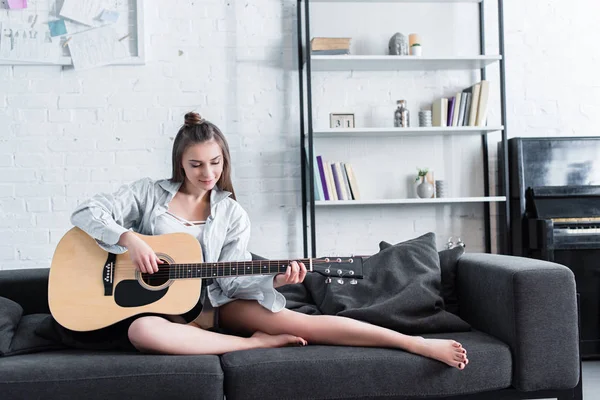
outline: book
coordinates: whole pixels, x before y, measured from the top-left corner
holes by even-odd
[[[454,108],[453,116],[452,121],[452,125],[450,125],[454,127],[458,126],[459,115],[460,111],[461,103],[461,92],[459,92],[455,94]]]
[[[461,125],[462,126],[468,126],[470,108],[471,104],[471,97],[472,97],[471,93],[467,92],[463,92],[463,95],[466,96],[464,113],[463,118]]]
[[[320,156],[316,156],[316,165],[319,175],[320,182],[322,186],[323,192],[323,199],[326,200],[330,200],[330,193],[329,195],[330,188],[328,187],[327,180],[325,174],[325,169],[324,171],[322,156],[318,155]]]
[[[468,117],[465,124],[467,126],[475,126],[476,122],[480,91],[480,84],[478,83],[462,91],[470,94],[470,98],[471,100],[470,105],[468,109]]]
[[[434,101],[432,105],[432,126],[438,127],[442,127],[446,126],[447,121],[447,117],[448,99],[446,98],[439,98]]]
[[[326,173],[327,183],[329,190],[330,200],[338,200],[337,191],[334,180],[331,165],[328,161],[326,163],[324,159],[324,168]]]
[[[350,53],[349,49],[333,49],[331,50],[311,50],[311,54],[314,55],[349,55]]]
[[[478,126],[485,126],[487,122],[488,103],[489,99],[489,94],[490,88],[489,81],[483,80],[479,83],[481,83],[480,96],[477,114],[477,117],[475,125]]]
[[[342,193],[342,199],[345,200],[351,200],[351,197],[344,181],[343,167],[341,162],[336,162],[335,165],[336,172],[340,181],[340,185]]]
[[[341,177],[338,174],[338,169],[336,168],[336,164],[335,162],[330,164],[330,165],[332,172],[333,179],[337,194],[337,200],[345,200],[343,190],[341,185],[342,185]]]
[[[451,127],[453,123],[453,119],[455,107],[455,97],[453,97],[448,100],[448,108],[447,125],[445,126]]]
[[[352,192],[351,191],[348,178],[347,173],[345,166],[345,163],[340,163],[340,167],[343,178],[345,189],[346,195],[348,200],[353,200]]]
[[[351,38],[338,38],[320,37],[316,37],[311,40],[311,51],[322,50],[338,50],[340,49],[345,50],[350,48],[350,44]]]
[[[352,194],[353,199],[356,200],[360,200],[361,197],[360,194],[356,178],[352,167],[350,163],[345,163],[344,166],[345,167]]]
[[[461,101],[459,110],[459,114],[457,122],[457,126],[463,126],[464,116],[465,112],[466,102],[468,95],[468,93],[461,93]]]
[[[316,156],[313,153],[313,172],[315,198],[316,201],[321,200],[325,200],[324,192],[324,188],[321,181],[320,172],[318,168],[318,164]]]

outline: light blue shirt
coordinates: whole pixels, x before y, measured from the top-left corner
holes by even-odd
[[[157,218],[168,210],[168,205],[180,188],[181,183],[174,183],[169,180],[161,180],[155,181],[145,178],[119,188],[116,192],[111,194],[103,193],[95,196],[78,206],[71,216],[71,222],[94,238],[102,248],[109,252],[117,254],[124,253],[127,249],[117,244],[122,233],[131,230],[146,235],[155,235]],[[230,198],[231,193],[215,187],[210,194],[210,215],[206,220],[202,242],[204,262],[239,261],[251,261],[251,255],[247,249],[250,236],[251,227],[248,215],[238,202]],[[208,287],[208,296],[212,305],[217,307],[236,299],[256,300],[266,309],[276,312],[284,308],[286,302],[284,296],[273,288],[273,275],[226,278],[218,278]]]

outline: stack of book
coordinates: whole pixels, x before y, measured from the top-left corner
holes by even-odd
[[[328,162],[324,160],[322,156],[316,156],[314,166],[315,200],[360,200],[360,194],[356,178],[352,167],[349,163],[337,162]]]
[[[448,98],[440,98],[433,102],[432,109],[432,125],[440,127],[475,126],[480,127],[486,126],[490,88],[489,81],[484,80],[458,93],[454,97]]]
[[[346,55],[350,54],[350,44],[351,38],[336,38],[316,37],[311,40],[311,51],[312,55]]]

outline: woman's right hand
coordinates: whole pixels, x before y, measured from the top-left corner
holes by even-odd
[[[133,263],[140,272],[152,274],[159,271],[158,264],[163,264],[163,261],[158,258],[153,250],[147,243],[130,231],[129,231],[122,234],[118,244],[127,248],[131,259]]]

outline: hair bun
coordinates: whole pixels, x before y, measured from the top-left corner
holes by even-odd
[[[185,114],[184,119],[184,123],[186,126],[190,126],[199,125],[205,122],[205,118],[204,120],[198,113],[194,112],[190,112]]]

